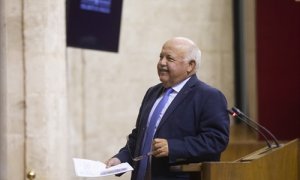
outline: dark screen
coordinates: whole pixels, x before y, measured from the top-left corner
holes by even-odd
[[[119,39],[121,19],[122,4],[122,0],[67,0],[67,46],[90,49],[107,51],[118,52],[119,44]]]

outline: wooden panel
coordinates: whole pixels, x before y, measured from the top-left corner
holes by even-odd
[[[261,148],[267,145],[265,144],[267,143],[260,141],[252,141],[248,142],[238,142],[230,143],[226,149],[222,154],[221,157],[221,161],[232,161],[236,160]]]

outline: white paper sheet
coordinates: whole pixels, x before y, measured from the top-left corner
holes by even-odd
[[[118,165],[107,168],[105,164],[99,161],[88,160],[88,159],[73,158],[74,166],[76,175],[82,177],[96,177],[112,175],[122,173],[129,171],[131,171],[134,169],[127,163],[122,163]]]

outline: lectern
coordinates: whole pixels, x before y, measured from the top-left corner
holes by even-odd
[[[234,161],[226,162],[227,161],[213,162],[207,162],[196,164],[189,164],[180,166],[181,171],[189,172],[193,174],[192,179],[203,180],[300,180],[299,173],[300,168],[299,166],[300,162],[299,147],[299,140],[295,139],[287,143],[279,145],[280,147],[273,148],[265,147],[238,159]]]

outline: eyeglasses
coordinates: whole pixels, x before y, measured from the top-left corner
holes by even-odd
[[[129,146],[129,139],[127,136],[126,147],[129,153],[132,160],[136,162],[141,160],[145,158],[146,157],[150,156],[154,153],[153,152],[149,152],[146,154],[135,157],[133,157]]]

